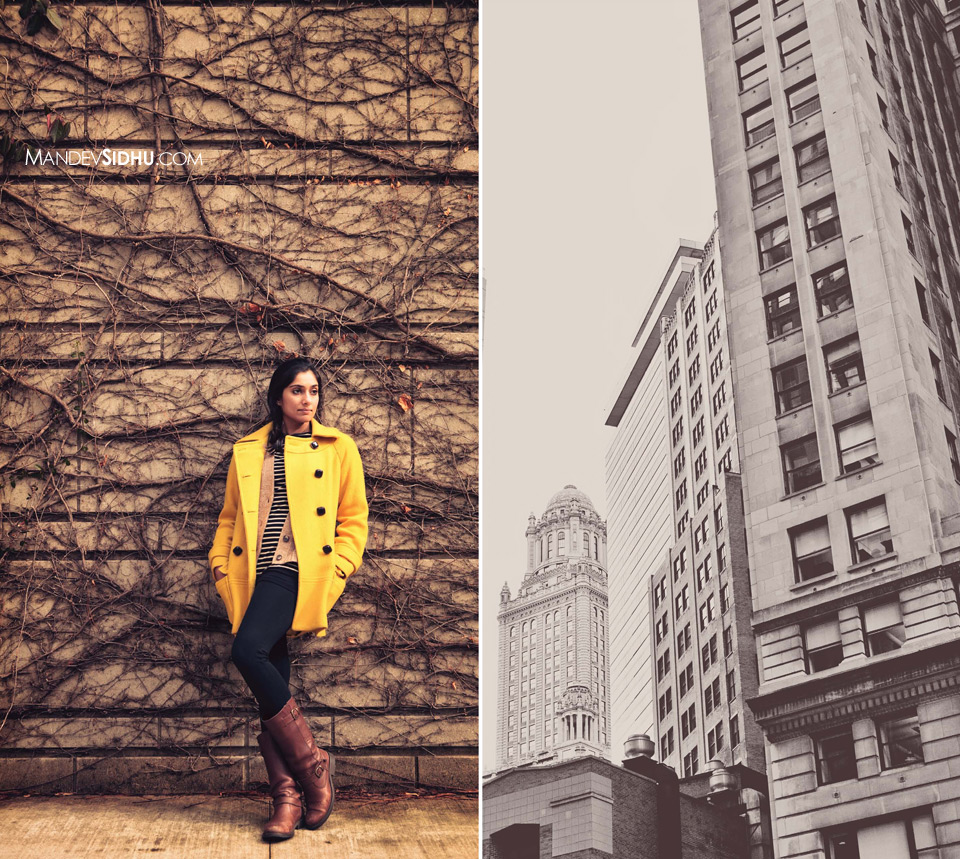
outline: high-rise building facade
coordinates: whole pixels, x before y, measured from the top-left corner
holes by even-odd
[[[540,520],[531,513],[528,523],[526,573],[514,598],[504,583],[498,616],[499,634],[497,750],[498,769],[533,763],[553,763],[586,754],[610,758],[610,720],[608,660],[607,528],[587,495],[569,484],[551,498]]]
[[[835,859],[912,859],[960,855],[960,625],[956,587],[960,570],[960,457],[957,450],[960,373],[956,323],[960,293],[959,104],[953,54],[941,8],[928,0],[699,0],[725,284],[760,684],[750,704],[765,735],[778,855]]]
[[[733,393],[726,339],[722,273],[714,234],[703,248],[687,242],[679,247],[633,344],[638,353],[606,423],[619,427],[606,461],[610,515],[615,734],[648,733],[657,743],[658,758],[687,777],[697,774],[709,760],[764,770],[762,739],[745,701],[757,691],[755,651],[750,623],[750,588],[745,553]]]

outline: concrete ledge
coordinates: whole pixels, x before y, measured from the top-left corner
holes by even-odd
[[[478,757],[471,755],[441,756],[419,755],[418,760],[418,786],[456,789],[461,790],[479,790],[480,779]]]

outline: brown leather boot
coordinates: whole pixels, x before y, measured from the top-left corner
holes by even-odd
[[[302,816],[302,809],[299,790],[293,776],[289,771],[285,760],[268,732],[264,731],[258,735],[258,743],[265,763],[269,781],[269,790],[273,800],[273,812],[263,830],[262,836],[265,841],[279,841],[291,838],[300,824]]]
[[[318,747],[300,710],[291,696],[280,712],[263,723],[303,790],[307,808],[302,825],[309,829],[316,829],[326,821],[334,807],[334,757]]]

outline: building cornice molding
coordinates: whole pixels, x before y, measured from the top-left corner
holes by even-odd
[[[932,647],[906,653],[874,663],[867,661],[853,670],[823,678],[814,678],[748,700],[756,720],[773,741],[794,735],[814,733],[824,728],[847,724],[869,715],[873,716],[932,700],[957,694],[960,689],[960,652],[954,639]]]

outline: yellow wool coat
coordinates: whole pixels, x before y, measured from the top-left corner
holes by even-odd
[[[299,590],[291,631],[326,635],[328,613],[342,594],[347,578],[359,568],[368,533],[368,512],[363,471],[357,446],[348,435],[312,420],[310,438],[285,437],[284,466],[291,527],[299,565]],[[227,575],[214,584],[224,602],[234,635],[238,630],[255,585],[261,476],[270,422],[234,444],[227,480],[225,498],[212,548],[208,555],[211,572],[220,566]]]

